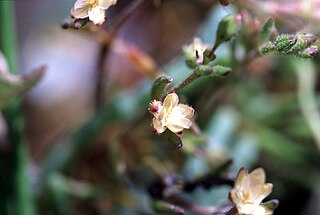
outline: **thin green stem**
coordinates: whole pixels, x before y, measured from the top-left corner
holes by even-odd
[[[7,188],[1,190],[1,197],[4,202],[5,207],[1,208],[1,214],[8,214],[31,215],[35,214],[35,210],[31,193],[31,189],[26,172],[27,158],[27,152],[23,137],[23,120],[20,108],[21,107],[19,99],[14,99],[4,111],[4,115],[8,128],[9,152],[8,151],[5,157],[1,156],[0,160],[1,169],[6,171],[0,173],[1,175],[1,181],[6,183],[0,185]],[[14,14],[14,5],[13,1],[0,1],[0,24],[1,28],[0,35],[0,47],[2,51],[7,58],[10,70],[13,73],[17,73],[18,67],[16,37]]]

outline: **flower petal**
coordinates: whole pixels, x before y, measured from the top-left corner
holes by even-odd
[[[239,215],[270,215],[273,213],[265,207],[261,205],[257,204],[238,204],[237,207]]]
[[[256,200],[256,202],[257,202],[261,203],[263,199],[264,199],[272,192],[273,184],[269,183],[266,184],[265,183],[260,191],[259,195]]]
[[[90,6],[87,2],[88,1],[82,0],[77,0],[75,3],[73,8],[76,9],[78,9]]]
[[[172,112],[177,112],[175,111],[181,112],[179,113],[185,117],[191,119],[194,114],[194,109],[191,107],[187,105],[183,104],[178,104],[177,106],[173,108]]]
[[[177,105],[179,101],[178,95],[175,93],[171,93],[167,95],[163,102],[163,105],[167,111],[167,112],[171,112],[172,108],[176,106],[177,106]]]
[[[98,2],[99,6],[103,7],[105,9],[109,8],[111,6],[117,3],[117,0],[98,0]]]
[[[91,8],[88,11],[89,19],[95,24],[101,25],[105,20],[105,11],[102,7],[98,6],[95,6]]]
[[[90,7],[88,6],[84,6],[86,7],[75,8],[74,6],[71,10],[71,13],[72,17],[76,19],[80,19],[85,18],[89,16],[88,11]]]
[[[245,168],[241,168],[238,173],[235,184],[235,188],[238,189],[242,187],[244,182],[247,178],[248,177],[248,173],[246,169]]]
[[[184,128],[180,126],[171,124],[168,124],[167,127],[168,129],[175,133],[177,133],[182,132]]]
[[[167,120],[167,124],[169,125],[173,125],[178,126],[184,128],[190,128],[192,125],[192,121],[180,115],[170,115]]]
[[[265,184],[265,182],[266,176],[264,171],[262,168],[258,168],[254,170],[248,175],[248,179],[247,179],[244,184],[244,188],[247,192],[249,194],[248,197],[248,201],[256,203],[257,204],[261,203],[262,200],[260,197],[261,196],[261,192]],[[261,199],[261,201],[259,201],[260,199]]]
[[[161,120],[159,120],[155,117],[154,116],[152,125],[154,129],[155,129],[158,134],[163,133],[166,129],[167,128],[163,125]]]

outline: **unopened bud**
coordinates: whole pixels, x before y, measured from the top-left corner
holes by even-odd
[[[151,91],[151,95],[152,99],[156,99],[160,100],[164,93],[167,87],[173,80],[173,78],[169,76],[162,76],[160,77],[154,81]]]
[[[283,54],[288,54],[292,53],[294,45],[297,43],[298,39],[297,35],[287,34],[281,34],[283,35],[279,35],[275,38],[274,42],[275,48],[276,46],[277,51]],[[299,44],[298,45],[299,47]]]
[[[241,27],[241,17],[239,16],[229,15],[225,17],[220,21],[220,22],[217,29],[215,46],[216,47],[222,43],[230,40],[240,31]]]
[[[151,104],[150,102],[149,109],[149,110],[151,113],[155,113],[158,112],[161,106],[161,103],[158,101],[154,100]]]
[[[319,51],[319,50],[318,46],[311,46],[302,51],[297,54],[298,57],[307,58],[311,58],[315,56]]]
[[[300,56],[301,52],[306,52],[306,54],[314,54],[317,52],[315,48],[310,48],[312,47],[310,46],[317,41],[317,39],[314,35],[308,34],[283,34],[277,36],[274,41],[274,45],[277,51],[281,53],[282,54],[292,54],[298,56]],[[312,49],[308,50],[307,51],[308,48]]]
[[[219,65],[215,65],[209,64],[208,65],[204,65],[198,66],[196,70],[196,74],[201,77],[204,76],[224,77],[225,77],[231,73],[232,72],[231,68]]]

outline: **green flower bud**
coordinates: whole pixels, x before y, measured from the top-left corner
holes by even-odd
[[[225,77],[231,73],[232,72],[231,68],[218,65],[212,65],[210,62],[208,65],[204,65],[198,66],[195,72],[199,77],[208,76],[221,77]]]
[[[160,77],[154,81],[151,91],[151,95],[152,99],[161,100],[161,98],[163,95],[166,88],[173,80],[173,78],[168,76],[162,76]]]
[[[307,48],[300,52],[296,54],[297,57],[306,58],[311,58],[315,56],[319,51],[319,50],[318,46],[311,46]]]
[[[277,51],[281,53],[282,54],[291,54],[299,56],[299,53],[302,52],[308,48],[314,43],[318,40],[317,39],[314,35],[308,34],[283,34],[277,36],[274,41],[274,45]]]
[[[275,38],[274,42],[275,48],[276,46],[277,51],[283,54],[288,54],[292,53],[293,48],[296,43],[297,43],[298,39],[299,38],[295,35],[285,34],[281,34],[283,35],[279,35]],[[298,46],[301,46],[301,43],[298,43]],[[302,47],[298,47],[302,50],[304,48]]]
[[[230,40],[240,31],[241,27],[241,18],[240,16],[228,15],[229,16],[225,16],[220,22],[217,29],[215,47],[216,47],[220,45],[222,43]]]

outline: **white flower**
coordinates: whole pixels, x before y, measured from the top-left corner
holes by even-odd
[[[154,116],[152,125],[155,131],[159,134],[163,132],[168,128],[170,130],[175,133],[182,133],[183,129],[187,129],[191,127],[192,123],[191,119],[194,113],[194,109],[187,105],[183,104],[179,104],[179,99],[177,93],[171,93],[166,96],[163,102],[154,100],[149,106],[149,110]]]
[[[262,200],[268,196],[271,193],[273,185],[269,183],[265,183],[266,177],[264,170],[262,168],[258,168],[254,170],[249,174],[243,167],[239,172],[236,180],[234,188],[230,191],[229,196],[231,201],[236,205],[239,215],[272,215],[273,211],[261,205]]]
[[[90,22],[91,21],[95,24],[101,25],[105,20],[105,10],[106,10],[111,6],[117,3],[117,0],[77,0],[74,5],[74,6],[71,10],[71,14],[73,18],[78,19],[82,19],[88,17],[89,17]]]

